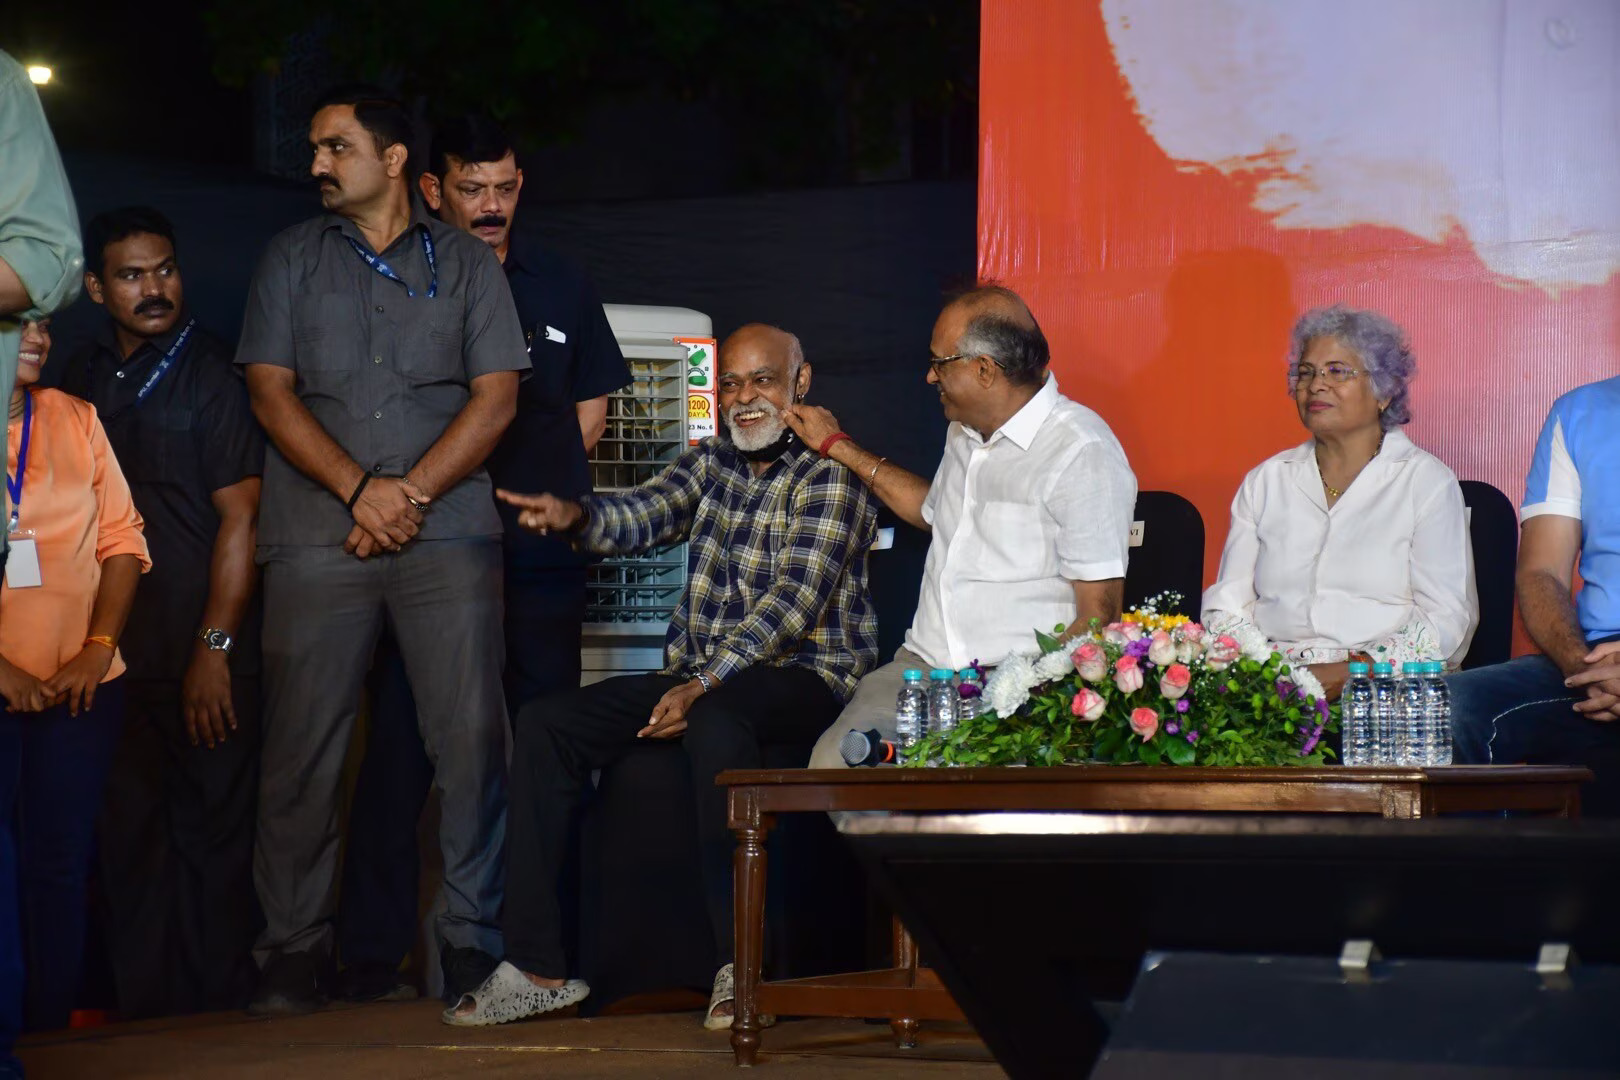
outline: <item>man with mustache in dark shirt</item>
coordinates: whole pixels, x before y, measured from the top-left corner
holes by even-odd
[[[258,615],[253,599],[259,576],[254,557],[264,443],[230,349],[186,311],[172,225],[151,207],[127,207],[95,216],[86,230],[86,292],[108,315],[88,349],[65,364],[63,389],[95,405],[144,522],[154,568],[141,581],[121,645],[128,667],[126,728],[109,779],[100,829],[102,881],[107,892],[110,946],[121,1011],[128,1018],[241,1007],[255,975],[250,953],[258,921],[251,876],[260,738]]]

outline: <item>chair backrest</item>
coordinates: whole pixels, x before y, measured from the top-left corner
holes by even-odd
[[[1461,666],[1466,669],[1504,662],[1511,656],[1516,562],[1519,531],[1516,508],[1505,494],[1490,484],[1477,481],[1461,481],[1460,486],[1469,514],[1469,528],[1480,616],[1480,622]]]
[[[1136,500],[1128,565],[1125,580],[1125,608],[1130,609],[1151,597],[1167,591],[1179,593],[1184,598],[1176,611],[1195,619],[1200,615],[1205,537],[1204,524],[1197,507],[1183,496],[1163,491],[1140,491]]]

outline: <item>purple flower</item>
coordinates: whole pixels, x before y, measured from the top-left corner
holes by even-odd
[[[1186,713],[1190,707],[1190,700],[1184,697],[1175,702],[1175,710],[1179,713]]]
[[[981,687],[976,684],[964,682],[957,687],[959,698],[968,699],[980,697],[982,693]]]
[[[1150,650],[1151,646],[1151,641],[1144,637],[1131,642],[1127,644],[1124,650],[1125,654],[1134,656],[1140,658],[1145,657]]]
[[[1276,679],[1275,687],[1279,697],[1285,700],[1294,694],[1295,684],[1288,680],[1283,678]]]
[[[1308,699],[1310,695],[1306,689],[1302,686],[1296,688],[1296,694],[1299,699],[1303,701]]]
[[[1166,724],[1164,731],[1169,734],[1174,735],[1180,733],[1180,727],[1175,721],[1171,721]]]
[[[1225,683],[1222,683],[1217,686],[1217,692],[1223,695],[1228,693],[1228,689]]]
[[[1329,718],[1330,712],[1330,708],[1329,703],[1324,699],[1316,701],[1315,710],[1324,722]]]
[[[1186,741],[1190,744],[1196,744],[1199,738],[1199,732],[1195,731],[1190,731],[1185,735]]]

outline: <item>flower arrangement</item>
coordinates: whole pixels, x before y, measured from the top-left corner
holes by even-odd
[[[1090,632],[1065,641],[1037,632],[1040,653],[1010,656],[992,673],[981,694],[985,710],[948,731],[930,733],[905,753],[904,765],[1049,765],[1090,763],[1260,766],[1324,764],[1332,754],[1323,735],[1337,731],[1337,712],[1308,668],[1294,669],[1256,633],[1214,634],[1185,616],[1158,612],[1180,603],[1180,596],[1165,593],[1104,627],[1094,620]]]

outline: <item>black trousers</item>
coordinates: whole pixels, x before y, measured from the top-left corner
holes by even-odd
[[[417,825],[434,778],[418,726],[416,706],[398,647],[387,634],[378,645],[370,680],[373,706],[363,762],[356,782],[343,867],[338,926],[339,951],[345,963],[372,962],[396,965],[411,952],[417,937],[419,861]],[[586,580],[584,568],[531,568],[509,559],[505,567],[505,690],[509,717],[537,697],[577,688],[581,677],[581,642],[586,603]]]
[[[251,990],[256,970],[250,952],[262,922],[251,876],[261,743],[259,679],[233,678],[232,697],[239,728],[214,749],[191,745],[184,728],[180,682],[127,679],[127,717],[108,781],[99,828],[102,878],[107,899],[108,937],[120,1009],[129,1018],[241,1008]]]
[[[507,885],[503,917],[508,960],[523,970],[547,978],[567,975],[558,888],[577,809],[594,770],[606,768],[633,746],[660,697],[684,680],[663,674],[620,677],[530,704],[518,715],[509,789]],[[685,734],[666,743],[669,753],[684,753],[692,773],[698,825],[704,887],[721,964],[732,961],[732,835],[728,829],[726,792],[714,784],[715,776],[727,769],[761,767],[765,746],[800,743],[807,749],[837,715],[842,703],[817,674],[807,668],[754,666],[693,702]],[[657,897],[648,897],[645,917],[656,918]]]

